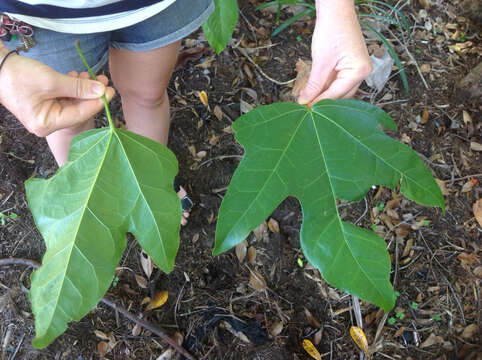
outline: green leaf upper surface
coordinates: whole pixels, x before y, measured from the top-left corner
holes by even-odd
[[[356,100],[322,100],[309,110],[304,106],[292,103],[281,103],[259,107],[238,119],[233,126],[238,142],[245,146],[246,154],[235,172],[219,212],[214,253],[218,254],[229,249],[245,239],[249,232],[266,219],[286,196],[296,196],[302,205],[303,217],[300,239],[304,254],[330,284],[374,303],[387,310],[393,307],[395,298],[389,280],[390,263],[384,240],[370,231],[362,229],[341,220],[337,210],[336,199],[353,201],[361,199],[373,184],[394,188],[401,180],[401,191],[405,196],[422,204],[444,207],[443,197],[429,170],[410,148],[386,135],[379,127],[395,130],[396,125],[387,114],[377,107]]]
[[[211,47],[219,54],[224,50],[232,35],[238,21],[238,5],[237,0],[214,0],[215,5],[215,9],[206,22],[202,25],[204,33]]]
[[[179,242],[181,211],[179,199],[173,189],[173,179],[177,172],[177,159],[164,145],[124,130],[104,128],[84,132],[72,140],[69,160],[50,180],[32,179],[26,182],[27,198],[36,223],[45,240],[47,249],[40,268],[33,273],[30,296],[35,317],[36,337],[32,343],[39,348],[45,347],[56,337],[65,331],[67,323],[73,320],[79,320],[99,302],[113,280],[115,270],[126,244],[126,232],[133,233],[146,251],[160,268],[167,272],[172,269]]]

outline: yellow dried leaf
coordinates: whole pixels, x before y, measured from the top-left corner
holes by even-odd
[[[482,198],[479,198],[473,205],[473,210],[474,216],[480,226],[482,227]]]
[[[321,360],[321,355],[314,345],[313,345],[311,341],[307,339],[304,339],[303,342],[303,347],[306,352],[314,359],[319,360]]]
[[[362,329],[358,327],[354,326],[353,325],[350,329],[350,334],[352,338],[360,349],[366,354],[368,354],[368,342],[366,337]]]
[[[263,235],[267,230],[268,226],[265,220],[264,222],[254,229],[253,232],[257,240],[260,241],[263,239]]]
[[[151,301],[149,301],[148,306],[147,304],[146,311],[147,311],[161,307],[167,301],[168,297],[168,291],[159,291]]]
[[[279,228],[279,224],[275,219],[271,218],[270,218],[268,222],[268,227],[271,232],[275,233],[279,233],[280,229]]]
[[[472,338],[476,334],[478,329],[477,324],[470,324],[464,329],[461,335],[462,338],[464,339],[468,339]]]
[[[428,122],[429,118],[429,113],[427,109],[428,108],[424,108],[421,115],[421,122],[422,124],[426,124]]]
[[[209,107],[208,99],[208,95],[207,94],[204,90],[197,93],[198,97],[203,105],[207,107]]]
[[[151,299],[150,297],[146,297],[142,299],[141,305],[143,305],[148,303],[152,300]]]

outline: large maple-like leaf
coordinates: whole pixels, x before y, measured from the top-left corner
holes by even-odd
[[[322,100],[311,108],[292,103],[280,103],[259,107],[238,119],[233,125],[237,139],[245,148],[246,154],[234,174],[219,212],[214,253],[218,254],[238,244],[288,196],[296,196],[302,205],[303,219],[300,236],[301,246],[306,257],[321,273],[330,284],[374,303],[389,311],[394,305],[394,291],[389,281],[390,263],[385,242],[374,233],[341,220],[337,208],[336,199],[352,201],[360,200],[374,184],[395,188],[401,181],[401,192],[408,198],[425,205],[444,207],[442,195],[429,170],[410,148],[386,135],[379,126],[395,131],[396,125],[390,117],[379,108],[363,102],[352,100]]]
[[[32,343],[38,348],[45,347],[56,337],[65,331],[67,323],[73,320],[79,320],[99,302],[113,280],[115,270],[126,244],[126,232],[133,233],[143,248],[160,268],[168,273],[172,269],[179,243],[179,231],[181,215],[180,202],[173,188],[173,180],[177,172],[177,159],[164,145],[128,131],[111,127],[83,132],[72,141],[68,162],[50,180],[32,179],[26,182],[27,198],[36,223],[45,240],[47,248],[40,268],[33,273],[30,296],[35,317],[36,337]]]

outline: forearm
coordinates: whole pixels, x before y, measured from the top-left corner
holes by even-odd
[[[350,16],[355,14],[355,0],[315,0],[316,4],[317,21],[325,17],[334,17],[342,21],[348,18],[351,20],[354,17]]]

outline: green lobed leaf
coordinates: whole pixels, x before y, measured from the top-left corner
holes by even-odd
[[[35,320],[36,336],[32,344],[38,348],[43,348],[64,331],[71,320],[79,320],[98,303],[107,290],[114,277],[115,270],[126,244],[126,232],[132,232],[143,248],[164,272],[172,270],[179,243],[179,231],[181,215],[180,202],[173,188],[173,180],[177,172],[177,159],[164,145],[122,129],[105,128],[87,131],[73,139],[68,161],[50,180],[31,179],[26,182],[27,198],[36,223],[45,240],[47,249],[40,268],[33,273],[30,295]]]
[[[321,100],[310,109],[294,103],[280,103],[259,107],[239,118],[233,125],[237,141],[245,147],[246,154],[233,176],[219,212],[214,253],[218,254],[229,249],[245,239],[249,232],[266,219],[287,196],[296,196],[302,205],[303,219],[300,235],[301,245],[306,258],[316,267],[330,284],[378,305],[387,311],[394,306],[395,296],[389,280],[390,264],[385,242],[374,233],[341,220],[337,208],[336,199],[351,201],[361,200],[373,184],[394,188],[401,181],[401,191],[405,196],[422,204],[444,207],[442,195],[430,172],[412,149],[386,135],[379,126],[395,131],[396,125],[390,117],[380,109],[364,102],[352,100]]]
[[[232,35],[238,21],[238,5],[237,0],[214,0],[215,5],[215,9],[206,22],[202,25],[204,33],[211,47],[215,50],[217,54],[221,53],[227,45]]]

